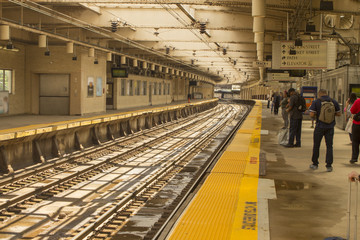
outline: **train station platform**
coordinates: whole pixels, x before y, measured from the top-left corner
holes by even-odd
[[[327,172],[325,166],[325,154],[326,148],[324,139],[321,146],[318,171],[309,169],[311,163],[313,131],[311,127],[311,121],[303,121],[301,148],[286,148],[279,145],[277,139],[277,134],[283,125],[281,115],[275,116],[271,114],[265,103],[260,107],[258,102],[242,126],[201,187],[174,226],[168,239],[220,239],[297,240],[321,240],[331,237],[346,237],[347,216],[348,186],[347,174],[353,170],[360,170],[360,165],[350,165],[351,146],[348,134],[341,129],[335,128],[334,145],[334,172]],[[262,160],[266,161],[266,176],[259,176],[259,164]]]
[[[179,109],[185,106],[200,104],[209,101],[215,101],[214,100],[193,100],[189,103],[186,101],[177,101],[170,104],[153,106],[146,106],[133,108],[129,108],[121,110],[109,110],[105,113],[98,113],[88,114],[84,116],[46,115],[35,115],[27,114],[4,116],[0,117],[0,141],[5,140],[48,132],[69,128],[92,124],[102,122],[111,121],[132,116],[140,115],[144,113],[165,111],[163,110]]]
[[[78,116],[45,116],[31,115],[11,116],[0,118],[0,125],[3,129],[0,132],[0,173],[6,174],[15,172],[24,171],[30,168],[34,170],[41,165],[45,163],[52,164],[52,163],[90,147],[99,146],[104,143],[129,134],[140,132],[145,129],[149,129],[160,124],[168,122],[192,115],[212,108],[217,105],[218,99],[208,99],[208,100],[185,102],[175,102],[172,104],[128,109],[121,111],[110,111],[104,114],[94,114],[80,117]]]

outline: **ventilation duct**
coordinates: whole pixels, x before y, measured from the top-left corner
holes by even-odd
[[[254,35],[254,42],[257,43],[263,43],[264,41],[264,33],[260,32],[255,32]]]
[[[255,17],[265,17],[265,0],[252,0],[252,16]]]

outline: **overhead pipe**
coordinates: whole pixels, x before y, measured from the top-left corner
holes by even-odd
[[[255,32],[254,35],[254,42],[256,43],[260,43],[262,42],[263,44],[264,40],[264,33],[262,32]]]
[[[8,0],[8,1],[21,6],[42,14],[73,25],[78,27],[95,33],[107,38],[110,38],[123,43],[128,44],[132,46],[151,53],[161,57],[165,57],[170,60],[178,63],[184,66],[195,70],[200,72],[198,68],[175,58],[167,56],[161,52],[151,49],[121,35],[112,33],[108,30],[104,29],[80,20],[54,10],[37,3],[33,2],[18,0]],[[108,49],[106,49],[79,41],[76,41],[72,39],[60,36],[56,34],[51,34],[34,28],[28,27],[23,26],[25,25],[11,23],[11,22],[0,19],[0,24],[4,24],[20,29],[26,30],[32,32],[37,32],[33,30],[37,30],[38,34],[45,34],[50,37],[52,37],[66,41],[72,41],[79,45],[85,46],[88,45],[94,47],[99,50],[108,51]],[[206,77],[207,76],[217,77],[205,73]],[[119,52],[113,51],[114,54],[119,54]],[[113,36],[116,35],[116,38]]]
[[[257,45],[256,46],[257,54],[257,58],[259,61],[263,61],[264,49],[264,39],[265,27],[266,5],[266,0],[252,0],[252,11],[253,23],[254,41]],[[264,69],[263,67],[259,68],[259,74],[260,78],[259,83],[260,85],[263,81]]]

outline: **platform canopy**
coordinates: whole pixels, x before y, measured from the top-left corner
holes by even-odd
[[[292,36],[295,36],[304,22],[309,19],[310,4],[312,1],[311,12],[319,14],[325,11],[319,11],[319,1],[301,0],[296,1],[284,0],[273,0],[259,1],[264,3],[266,12],[264,19],[264,35],[257,30],[254,34],[253,23],[258,27],[259,22],[252,19],[260,16],[252,14],[252,5],[255,0],[235,0],[231,1],[191,0],[178,1],[166,0],[37,0],[30,1],[10,0],[1,2],[2,12],[1,24],[9,24],[13,30],[13,40],[37,44],[38,35],[43,33],[49,35],[49,44],[65,44],[64,41],[76,41],[75,44],[89,44],[96,45],[102,48],[117,51],[141,60],[147,60],[157,64],[204,76],[218,83],[239,83],[260,79],[259,68],[253,66],[253,62],[260,59],[266,60],[271,54],[271,44],[273,40],[285,40],[287,33],[287,18]],[[351,11],[351,0],[346,0],[342,6],[347,6],[344,11]],[[23,31],[32,32],[27,36],[23,35]]]

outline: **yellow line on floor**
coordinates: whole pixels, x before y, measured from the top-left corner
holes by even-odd
[[[257,229],[258,222],[257,201],[257,194],[259,170],[260,137],[261,123],[261,102],[257,102],[246,119],[227,149],[218,161],[207,178],[199,191],[179,219],[171,233],[169,239],[174,240],[209,239],[236,239],[257,240],[258,236]]]

